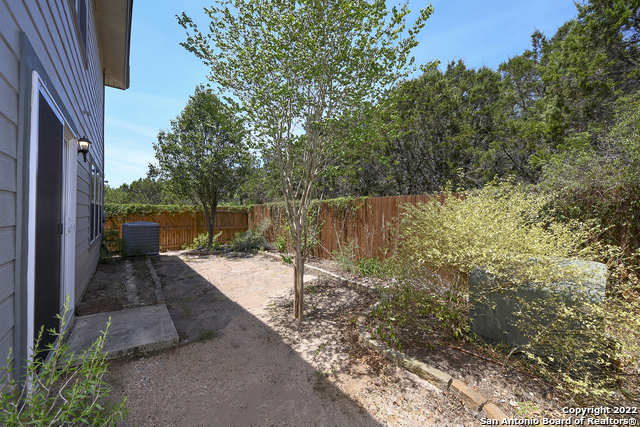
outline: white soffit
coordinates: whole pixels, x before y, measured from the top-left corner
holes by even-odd
[[[97,28],[105,73],[105,83],[108,86],[125,90],[129,87],[129,61],[133,0],[95,0]]]

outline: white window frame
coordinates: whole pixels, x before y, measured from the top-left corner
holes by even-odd
[[[102,212],[104,209],[103,197],[104,185],[104,174],[92,159],[89,168],[89,184],[90,188],[89,195],[90,241],[90,245],[103,235]],[[97,205],[99,209],[95,209]]]
[[[79,48],[85,69],[88,67],[87,57],[89,33],[89,1],[87,0],[68,0],[68,3],[72,12],[72,19],[75,30]],[[84,20],[85,30],[85,38],[83,40],[80,17],[80,2],[83,1],[85,4],[85,15]]]

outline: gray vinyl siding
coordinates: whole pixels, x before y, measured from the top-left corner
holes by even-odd
[[[83,292],[95,269],[99,259],[100,251],[99,239],[96,239],[91,245],[90,238],[90,219],[89,215],[90,205],[90,170],[89,155],[86,163],[82,162],[78,167],[76,213],[77,217],[76,224],[76,289],[75,293],[76,297],[76,302],[79,302]]]
[[[24,32],[42,69],[38,70],[48,90],[53,93],[55,101],[62,110],[65,119],[78,136],[86,136],[92,141],[91,156],[103,171],[104,162],[103,123],[104,100],[102,67],[95,24],[94,1],[87,0],[87,37],[86,56],[82,52],[83,48],[71,0],[0,0],[0,361],[5,359],[9,347],[15,346],[14,331],[21,326],[14,320],[16,287],[22,279],[18,278],[16,253],[17,239],[27,244],[23,236],[16,236],[18,202],[18,173],[29,165],[18,165],[18,154],[22,149],[23,140],[19,138],[19,99],[29,99],[30,93],[20,93],[22,75],[20,69],[21,48],[20,33]],[[97,265],[99,254],[99,244],[89,242],[89,163],[84,163],[81,154],[78,158],[76,225],[75,293],[77,302],[81,297]],[[28,124],[21,124],[24,132],[29,132]]]
[[[15,344],[14,336],[15,328],[14,310],[15,304],[16,217],[17,149],[19,66],[18,62],[19,54],[19,35],[10,31],[10,16],[5,3],[0,1],[0,59],[0,117],[0,361],[4,361]]]

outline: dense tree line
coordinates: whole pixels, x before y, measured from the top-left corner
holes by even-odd
[[[429,69],[422,75],[401,85],[393,90],[374,124],[379,131],[377,139],[364,144],[364,155],[344,159],[337,167],[345,173],[324,180],[325,196],[342,196],[419,194],[440,191],[448,181],[454,186],[479,187],[495,177],[512,176],[525,183],[539,183],[543,178],[543,170],[550,165],[559,165],[556,159],[576,150],[591,153],[597,157],[606,156],[604,140],[621,118],[620,103],[638,91],[640,24],[640,1],[615,1],[594,0],[579,5],[576,18],[567,22],[550,38],[535,30],[530,49],[503,62],[498,70],[469,68],[461,61],[449,63],[445,70]],[[638,108],[638,103],[630,100],[624,108]],[[372,150],[380,155],[371,156]]]
[[[497,70],[485,67],[477,69],[468,67],[463,61],[451,62],[441,69],[430,67],[418,77],[402,83],[390,91],[384,100],[364,114],[361,110],[343,119],[343,127],[349,130],[344,136],[344,148],[319,177],[315,197],[407,195],[442,191],[444,185],[469,188],[480,187],[496,177],[514,176],[519,182],[537,184],[549,177],[580,180],[589,163],[602,165],[619,156],[620,148],[610,136],[628,114],[640,106],[636,96],[640,83],[640,0],[592,0],[577,4],[577,16],[563,25],[550,38],[536,30],[531,37],[531,49],[504,61]],[[282,200],[276,155],[266,148],[245,167],[245,181],[220,201],[246,204]],[[149,177],[106,192],[108,201],[163,203],[179,201],[166,190],[167,185]],[[578,153],[589,158],[580,170],[571,167]],[[572,170],[571,174],[559,173],[564,168]]]
[[[125,183],[118,187],[111,187],[106,183],[104,193],[105,203],[126,204],[144,204],[165,205],[186,203],[186,201],[176,196],[169,191],[165,183],[149,176],[134,181],[130,184]]]

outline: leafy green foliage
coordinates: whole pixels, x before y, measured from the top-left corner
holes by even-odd
[[[421,268],[437,271],[442,268],[454,268],[461,274],[468,274],[479,265],[497,279],[517,283],[558,281],[556,266],[560,259],[575,257],[591,258],[590,248],[587,244],[589,231],[578,224],[551,223],[539,214],[550,198],[546,195],[532,193],[524,186],[499,182],[468,193],[465,198],[456,197],[452,194],[447,194],[444,204],[436,200],[426,204],[405,205],[406,209],[400,220],[400,230],[399,235],[401,256]]]
[[[165,181],[168,189],[177,196],[186,198],[204,212],[207,222],[210,240],[208,246],[212,244],[215,213],[219,202],[225,199],[232,199],[243,180],[252,159],[245,138],[242,122],[236,117],[234,110],[221,101],[210,89],[205,89],[202,85],[197,87],[184,109],[171,124],[171,131],[160,131],[154,148],[159,165],[157,169],[150,164],[150,173],[158,176]]]
[[[414,280],[405,280],[393,285],[381,289],[380,300],[372,312],[372,316],[378,324],[373,332],[377,336],[391,346],[400,349],[403,343],[423,346],[430,348],[444,342],[460,338],[469,332],[467,312],[468,307],[459,281],[447,281],[436,275],[431,274]]]
[[[294,316],[303,320],[303,279],[304,271],[303,240],[306,247],[308,207],[317,181],[337,159],[361,145],[361,138],[351,138],[342,118],[349,117],[349,123],[366,121],[366,114],[360,114],[376,103],[398,80],[409,74],[413,60],[409,53],[417,44],[416,36],[433,10],[430,5],[422,10],[416,23],[404,34],[406,17],[409,12],[406,6],[388,11],[384,2],[369,2],[365,0],[321,2],[304,0],[263,2],[225,1],[219,0],[216,6],[203,9],[212,21],[207,34],[201,32],[184,12],[177,20],[188,32],[187,42],[181,44],[212,68],[210,77],[224,92],[238,99],[254,134],[261,140],[263,151],[278,167],[287,218],[292,231],[296,257],[294,289]]]
[[[355,241],[352,241],[341,247],[340,251],[335,251],[332,255],[337,264],[345,271],[355,271],[357,262],[357,245]]]
[[[574,264],[567,268],[566,259],[600,259],[608,253],[610,258],[619,248],[602,245],[593,239],[599,228],[576,222],[562,222],[546,211],[553,197],[518,184],[497,183],[466,194],[464,199],[449,195],[443,204],[433,203],[408,207],[400,220],[399,235],[400,243],[399,256],[402,262],[414,266],[410,281],[435,272],[463,277],[477,267],[481,267],[492,279],[484,283],[480,295],[468,304],[475,305],[490,295],[505,294],[514,300],[517,319],[514,324],[530,342],[521,347],[546,375],[558,382],[558,386],[576,395],[599,395],[604,398],[622,373],[616,366],[626,363],[637,364],[631,355],[638,352],[640,317],[637,276],[630,275],[621,287],[624,296],[609,295],[604,301],[593,300],[589,286],[591,272]],[[444,319],[460,319],[468,305],[459,296],[465,289],[454,288],[454,292],[437,298],[440,302],[455,301],[452,311],[445,312]],[[546,297],[535,299],[526,298],[510,292],[523,286],[531,287]],[[570,288],[561,287],[568,282],[572,284]],[[621,328],[620,319],[626,322]]]
[[[234,251],[245,252],[252,252],[258,250],[263,250],[267,243],[264,235],[265,231],[270,225],[270,220],[267,219],[256,225],[251,227],[248,231],[241,233],[237,233],[231,244]]]
[[[162,214],[178,215],[187,212],[194,213],[198,211],[197,206],[189,205],[160,205],[138,204],[105,204],[106,221],[111,221],[114,226],[122,223],[129,216],[136,216],[140,217],[145,216],[151,217]],[[242,211],[246,211],[248,207],[226,204],[221,205],[228,209]]]
[[[123,184],[117,188],[112,188],[106,185],[104,194],[105,204],[113,203],[118,204],[143,204],[164,205],[185,203],[187,201],[169,192],[165,183],[150,177],[145,177],[132,182],[131,184]]]
[[[616,1],[592,0],[577,4],[578,16],[562,25],[551,38],[538,31],[533,32],[531,49],[504,61],[496,71],[486,68],[470,69],[461,61],[449,63],[444,72],[432,67],[418,77],[399,85],[377,104],[377,114],[369,122],[370,132],[367,148],[379,156],[342,156],[334,175],[322,179],[322,184],[327,196],[420,194],[439,191],[448,182],[468,188],[480,187],[495,177],[514,176],[520,183],[537,184],[541,178],[542,169],[558,155],[595,151],[598,161],[602,153],[593,149],[603,145],[601,138],[621,120],[615,104],[639,90],[640,52],[637,43],[640,34],[637,16],[640,5],[637,1],[620,0]]]
[[[607,264],[609,271],[608,291],[609,297],[605,304],[591,308],[595,316],[601,319],[602,330],[606,332],[610,346],[613,339],[613,349],[608,351],[609,362],[631,370],[638,362],[635,356],[640,350],[640,309],[638,277],[640,273],[640,227],[637,220],[640,216],[639,185],[640,157],[640,135],[637,125],[640,115],[638,111],[639,99],[637,94],[622,98],[616,104],[617,123],[600,138],[599,144],[595,147],[568,150],[554,157],[544,168],[544,178],[539,187],[545,191],[551,191],[553,195],[544,213],[556,221],[570,221],[591,222],[596,225],[595,232],[590,237],[591,243],[601,248],[596,255],[598,260]],[[585,390],[590,385],[572,378],[568,378],[574,388]],[[612,382],[618,378],[619,371],[615,370],[606,378]],[[595,337],[605,344],[604,337]]]
[[[383,151],[388,167],[385,173],[392,181],[394,194],[422,194],[439,191],[447,182],[477,186],[490,179],[498,172],[481,160],[489,148],[489,143],[494,140],[498,131],[495,117],[502,91],[500,73],[487,68],[468,69],[462,61],[449,63],[444,73],[436,69],[427,70],[423,75],[400,86],[391,94],[389,104],[394,110],[385,112],[397,123],[386,135],[386,144]]]
[[[109,327],[109,323],[102,334],[92,345],[90,349],[77,356],[70,352],[64,340],[65,332],[47,331],[57,338],[54,344],[46,344],[51,356],[44,361],[38,358],[30,360],[27,367],[28,382],[20,389],[12,377],[11,354],[7,359],[4,375],[0,377],[0,424],[7,427],[33,425],[76,426],[80,425],[103,426],[113,425],[118,420],[122,420],[126,417],[125,399],[116,404],[109,403],[110,390],[103,378],[108,370],[105,356],[102,352]],[[57,316],[61,323],[61,330],[65,329],[68,316],[68,300],[62,314]],[[34,347],[36,353],[44,330],[41,329]]]
[[[220,246],[220,242],[217,241],[223,233],[221,230],[220,232],[213,236],[213,239],[211,239],[213,243],[211,246],[208,246],[210,240],[208,234],[209,233],[202,233],[198,234],[198,236],[194,238],[193,242],[189,245],[185,245],[184,249],[196,249],[200,247],[210,250],[216,249]]]
[[[356,268],[357,268],[358,273],[364,276],[382,277],[386,277],[388,275],[389,271],[387,264],[382,261],[377,257],[373,258],[365,258],[358,260]]]
[[[640,192],[640,131],[637,126],[640,116],[640,97],[636,95],[620,99],[616,105],[617,123],[601,140],[597,147],[581,150],[570,150],[553,158],[544,168],[544,178],[539,187],[545,191],[556,191],[548,207],[548,214],[561,221],[591,221],[597,225],[599,232],[591,237],[594,242],[619,248],[619,252],[614,251],[605,253],[600,257],[601,261],[617,268],[621,263],[629,269],[631,274],[638,274],[640,267],[638,256],[640,249],[640,203],[638,196]]]
[[[178,214],[185,212],[195,212],[196,210],[194,206],[174,205],[160,205],[138,204],[115,204],[109,203],[104,206],[106,217],[106,221],[110,221],[115,226],[123,223],[128,216],[151,216],[161,214],[163,213]]]
[[[231,244],[234,251],[245,252],[251,252],[256,250],[263,249],[266,244],[266,241],[263,236],[259,234],[252,230],[247,231],[242,233],[237,233]]]
[[[279,253],[288,253],[288,244],[286,236],[282,234],[279,234],[276,239],[274,243],[275,246]]]

